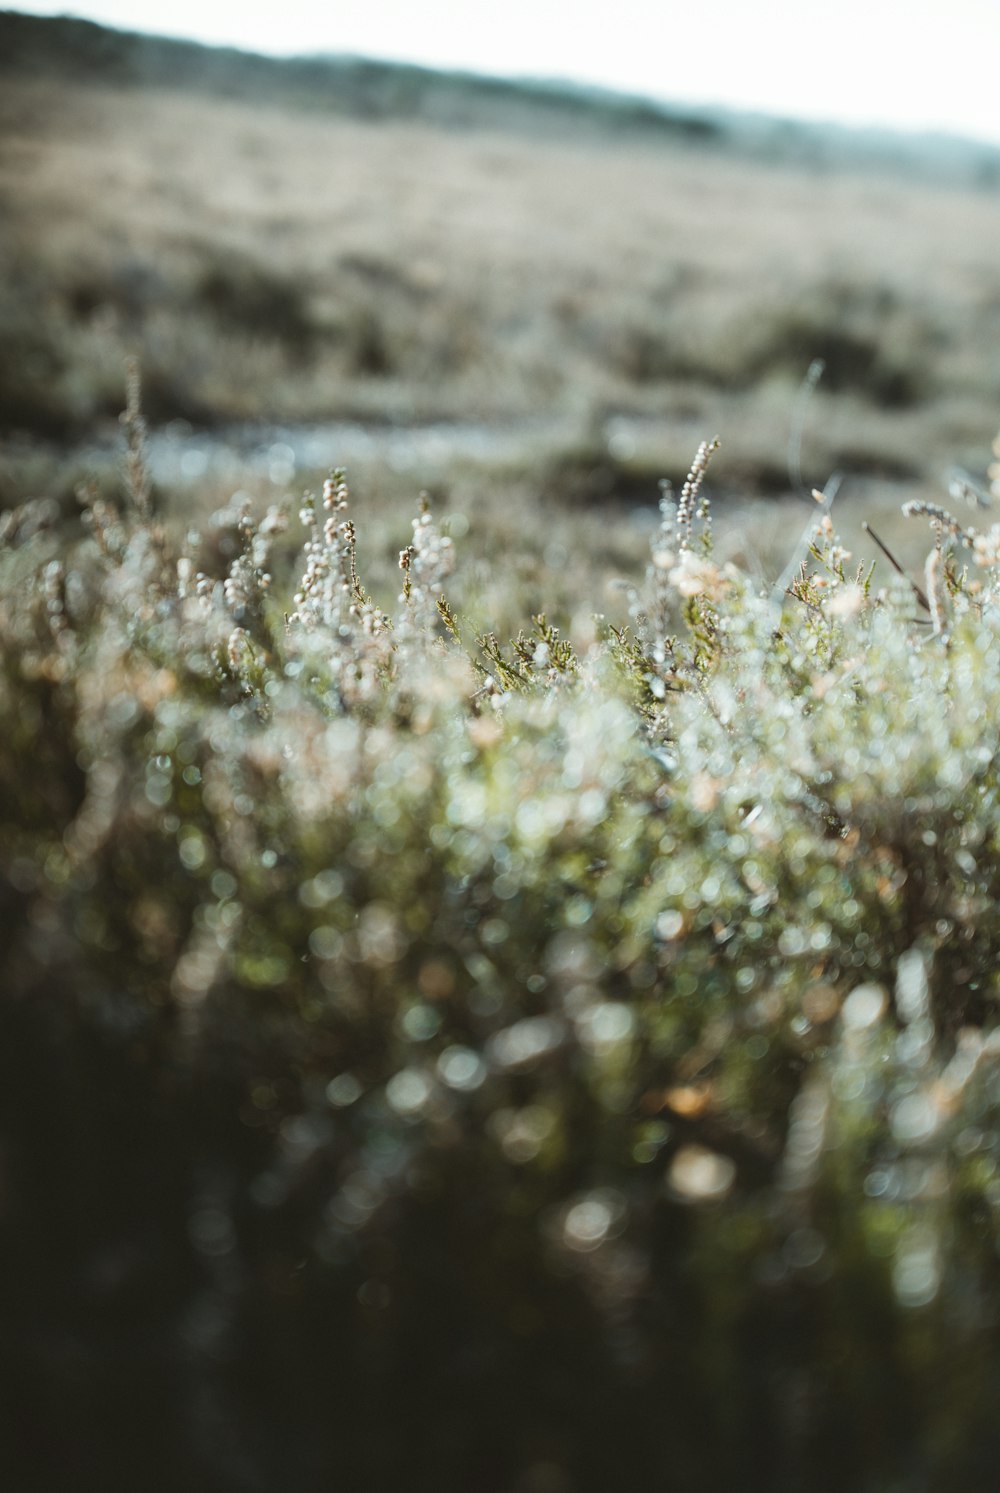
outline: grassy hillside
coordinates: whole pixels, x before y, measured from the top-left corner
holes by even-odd
[[[90,432],[119,407],[123,353],[140,355],[149,414],[155,421],[519,419],[527,413],[573,416],[588,460],[612,415],[642,418],[640,470],[677,462],[706,427],[726,432],[720,481],[772,491],[783,482],[784,440],[795,390],[813,357],[827,361],[813,452],[817,467],[924,477],[946,456],[982,464],[1000,390],[1000,194],[972,184],[982,152],[955,158],[947,181],[861,164],[858,148],[824,146],[821,166],[794,159],[809,133],[784,132],[801,145],[767,159],[752,131],[649,109],[630,116],[627,101],[351,62],[278,62],[7,14],[0,18],[0,194],[6,218],[0,277],[0,428],[66,439]]]
[[[508,79],[356,57],[313,55],[281,60],[230,49],[113,30],[83,20],[39,18],[0,10],[0,70],[7,75],[83,80],[136,88],[166,87],[371,119],[420,118],[455,127],[494,127],[536,133],[628,134],[711,145],[741,153],[756,152],[778,158],[806,160],[816,165],[889,164],[918,175],[946,174],[963,182],[996,180],[1000,152],[986,145],[934,135],[912,139],[881,130],[847,130],[709,107],[687,108],[567,81]]]
[[[315,56],[280,60],[240,51],[111,30],[86,21],[63,18],[54,21],[0,11],[0,38],[3,48],[0,72],[17,76],[94,82],[140,89],[163,88],[267,103],[300,111],[318,111],[366,119],[421,118],[452,127],[499,127],[527,130],[589,130],[599,134],[625,131],[693,140],[722,139],[725,126],[702,112],[685,112],[598,90],[506,80],[359,58]]]

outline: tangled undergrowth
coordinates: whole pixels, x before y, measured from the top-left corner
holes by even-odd
[[[998,530],[977,534],[935,508],[924,584],[850,569],[823,501],[789,586],[767,596],[712,557],[704,446],[677,500],[669,492],[631,623],[579,657],[543,616],[511,644],[467,635],[443,591],[456,557],[425,507],[400,558],[401,591],[392,617],[367,595],[346,480],[338,473],[301,509],[307,535],[302,580],[287,607],[272,595],[268,554],[288,515],[225,511],[177,554],[153,515],[133,402],[127,506],[86,499],[84,538],[57,533],[44,503],[6,516],[1,554],[0,912],[6,945],[0,1039],[3,1456],[21,1489],[354,1490],[599,1493],[615,1488],[986,1489],[995,1479],[1000,1361],[1000,857]]]

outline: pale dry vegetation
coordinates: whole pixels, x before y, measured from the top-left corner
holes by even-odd
[[[116,408],[123,348],[142,355],[151,416],[215,422],[231,418],[407,420],[573,414],[584,426],[623,411],[656,423],[644,439],[686,449],[699,421],[726,428],[731,481],[773,491],[784,458],[781,416],[812,357],[826,358],[826,397],[817,436],[831,464],[923,476],[930,462],[981,453],[999,390],[1000,200],[997,193],[886,178],[860,169],[820,172],[659,142],[534,139],[483,130],[458,133],[417,120],[371,122],[186,93],[13,80],[5,87],[0,138],[0,188],[8,217],[2,316],[20,374],[5,389],[4,425],[69,432]]]
[[[319,93],[222,97],[204,79],[243,76],[194,51],[146,45],[147,87],[43,48],[0,89],[0,842],[0,1325],[0,1478],[24,1493],[390,1493],[608,1493],[618,1487],[800,1493],[986,1493],[996,1485],[1000,1367],[1000,976],[1000,530],[987,513],[1000,381],[1000,198],[995,183],[763,159],[706,131],[602,133],[584,111],[546,128],[503,88],[470,124],[471,92],[379,73],[332,111]],[[359,462],[309,481],[331,421]],[[916,568],[909,580],[858,531],[862,515]],[[125,354],[142,362],[150,440],[132,372],[120,443]],[[814,358],[827,366],[809,402],[801,383]]]

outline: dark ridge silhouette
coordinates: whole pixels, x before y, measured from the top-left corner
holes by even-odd
[[[942,133],[912,134],[813,123],[711,106],[680,106],[596,86],[561,80],[512,79],[346,55],[276,58],[235,49],[118,30],[73,17],[40,17],[0,10],[0,78],[9,73],[141,88],[167,87],[300,109],[330,112],[369,120],[413,118],[456,128],[498,128],[513,131],[643,137],[808,164],[818,169],[866,165],[995,189],[1000,185],[1000,148]]]

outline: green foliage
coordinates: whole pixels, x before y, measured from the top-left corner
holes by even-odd
[[[1000,599],[992,568],[997,538],[930,520],[982,563],[971,576],[935,547],[920,602],[905,582],[852,575],[828,520],[819,520],[790,593],[770,598],[712,556],[704,445],[676,502],[669,493],[630,625],[578,657],[543,614],[508,646],[465,627],[442,593],[455,557],[424,502],[401,558],[401,594],[391,616],[368,597],[343,473],[303,503],[303,576],[287,609],[272,594],[269,553],[286,515],[225,511],[177,554],[149,513],[137,397],[129,409],[129,505],[86,498],[86,536],[59,536],[38,504],[5,517],[0,555],[0,913],[8,942],[0,1023],[0,1124],[5,1150],[3,1451],[23,1488],[549,1490],[653,1486],[769,1489],[988,1488],[995,1474],[998,1355],[998,1069]]]

